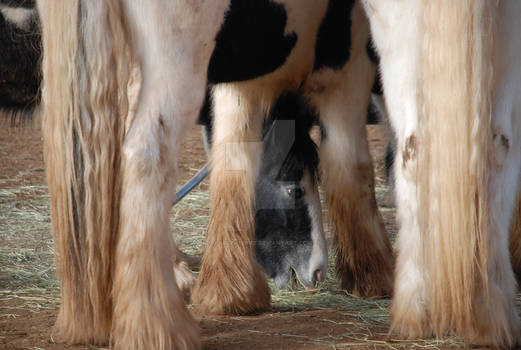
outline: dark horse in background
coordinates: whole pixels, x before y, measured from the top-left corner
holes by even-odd
[[[39,93],[41,78],[40,62],[41,56],[41,40],[38,17],[34,7],[34,1],[21,1],[1,0],[0,5],[0,46],[1,50],[0,59],[0,108],[9,113],[19,115],[23,112],[30,112],[39,102]]]

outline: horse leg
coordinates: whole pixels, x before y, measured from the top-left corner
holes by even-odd
[[[395,276],[395,283],[392,308],[392,328],[402,336],[413,337],[429,335],[430,331],[427,316],[426,268],[422,250],[423,244],[418,222],[419,206],[419,189],[416,185],[417,171],[417,156],[419,143],[417,118],[418,114],[416,97],[413,92],[417,90],[417,47],[418,43],[417,30],[417,18],[419,1],[409,0],[391,4],[382,0],[365,0],[364,5],[371,24],[372,37],[381,58],[380,62],[382,78],[391,125],[395,131],[397,144],[394,164],[395,190],[397,213],[397,220],[400,224],[397,241],[398,253]]]
[[[352,26],[351,57],[341,70],[324,69],[313,74],[306,85],[310,90],[309,97],[319,111],[325,137],[320,145],[320,165],[326,192],[329,213],[332,221],[337,251],[336,267],[342,288],[356,295],[365,297],[391,295],[392,290],[393,256],[391,245],[376,203],[373,165],[368,145],[366,128],[367,108],[374,79],[375,68],[366,53],[366,46],[369,39],[369,27],[362,7],[358,3],[352,11]]]
[[[267,308],[270,303],[270,290],[262,274],[262,269],[256,262],[254,254],[254,189],[262,148],[260,140],[263,117],[260,107],[253,102],[255,93],[240,91],[238,84],[223,84],[215,87],[213,95],[214,105],[214,128],[211,155],[212,167],[210,180],[211,200],[211,215],[208,229],[206,249],[202,260],[201,269],[193,296],[193,301],[205,312],[220,314],[238,314],[249,313]]]
[[[513,213],[516,208],[516,199],[520,170],[521,155],[515,150],[519,150],[521,146],[521,113],[512,111],[512,103],[511,86],[505,86],[504,90],[499,93],[501,97],[495,101],[494,116],[492,127],[493,134],[491,164],[489,183],[489,228],[487,265],[488,275],[487,288],[478,293],[482,300],[480,305],[476,305],[476,328],[470,339],[477,343],[490,344],[515,344],[520,341],[519,330],[519,319],[515,305],[516,281],[511,266],[509,252],[509,232],[512,220],[518,220],[519,213]],[[519,238],[519,228],[512,227],[511,243]],[[514,248],[512,259],[514,266],[518,268],[519,256]]]
[[[392,122],[398,138],[398,154],[395,166],[398,213],[401,223],[395,293],[392,312],[393,326],[400,334],[408,337],[455,332],[470,341],[496,345],[513,345],[518,339],[518,322],[513,303],[513,276],[505,254],[508,246],[507,232],[519,174],[519,159],[509,151],[509,144],[519,148],[519,139],[517,126],[508,124],[505,120],[511,118],[515,108],[506,113],[501,108],[512,105],[512,95],[520,92],[510,90],[520,78],[509,70],[514,64],[495,64],[494,79],[498,82],[494,96],[503,98],[494,104],[493,139],[490,156],[491,163],[485,177],[480,173],[469,181],[445,174],[473,174],[474,167],[480,171],[485,163],[471,153],[485,148],[483,139],[466,132],[468,125],[455,122],[452,130],[443,125],[456,113],[461,113],[458,122],[472,115],[478,126],[487,126],[487,113],[474,113],[475,104],[479,109],[486,99],[483,84],[477,83],[480,74],[486,77],[488,50],[480,34],[487,26],[473,26],[473,36],[464,24],[477,18],[487,19],[491,12],[477,12],[494,4],[487,2],[469,2],[467,7],[462,3],[435,4],[431,2],[412,1],[389,5],[382,0],[365,1],[373,31],[373,37],[381,55],[384,86]],[[472,63],[477,72],[472,87],[473,99],[459,95],[444,105],[451,87],[459,93],[470,83],[461,73],[467,71],[459,57],[469,57],[469,52],[474,54]],[[417,95],[421,87],[424,107],[422,123],[431,128],[418,137],[416,117],[418,113]],[[511,43],[493,50],[499,57],[510,58],[520,54],[505,53],[505,47],[512,48],[513,38],[505,39],[505,33],[515,36],[516,30],[507,29],[497,38]],[[440,56],[425,54],[422,58],[422,86],[418,86],[419,53],[426,49],[439,50],[446,46]],[[464,40],[472,43],[474,50],[470,50],[455,39],[448,48],[447,39],[456,33],[467,36]],[[452,10],[457,12],[447,21],[449,30],[441,32],[437,26],[440,15],[450,15]],[[453,140],[458,150],[459,159],[444,151],[446,140]],[[513,18],[505,18],[505,13],[517,16],[520,11],[511,9],[502,13],[500,24],[519,23]],[[422,156],[421,163],[422,173],[415,172],[419,149]],[[416,220],[421,220],[427,231],[420,233]],[[488,195],[482,195],[482,183],[486,183]],[[515,79],[504,85],[506,76]],[[416,22],[420,18],[425,21],[425,27]],[[425,6],[425,13],[418,11],[418,6]],[[421,27],[425,36],[417,38]],[[441,142],[437,137],[451,135]],[[469,161],[472,167],[455,159]],[[418,198],[424,197],[420,209]],[[409,193],[409,203],[403,199]]]
[[[113,290],[114,306],[113,334],[116,348],[127,349],[137,349],[154,348],[167,349],[187,343],[191,347],[199,347],[198,326],[185,307],[183,297],[176,283],[173,266],[175,260],[174,245],[170,232],[168,217],[171,199],[174,195],[176,171],[174,162],[177,154],[177,146],[173,138],[174,130],[187,127],[185,123],[177,118],[166,118],[172,111],[163,110],[156,101],[147,101],[146,73],[144,74],[142,96],[136,117],[127,135],[124,147],[124,169],[122,195],[120,233],[116,251],[116,266]]]
[[[188,263],[184,261],[180,260],[178,256],[175,256],[174,267],[175,278],[178,287],[184,297],[186,302],[189,302],[192,290],[195,285],[197,278],[195,274],[191,270]]]
[[[341,281],[341,287],[353,294],[361,297],[388,296],[392,294],[393,253],[389,239],[376,203],[373,165],[367,141],[367,132],[365,126],[366,109],[360,104],[355,106],[345,102],[350,109],[348,117],[338,114],[338,118],[331,114],[321,120],[327,136],[323,139],[320,149],[321,172],[326,191],[326,198],[335,236],[335,243],[337,251],[336,266],[337,274]]]
[[[521,283],[521,194],[520,185],[518,185],[517,196],[516,204],[514,208],[513,217],[511,221],[510,234],[510,249],[511,261],[513,269],[517,279],[518,284]],[[520,116],[519,115],[521,107],[518,105],[513,108],[513,121],[519,123]],[[510,87],[509,90],[510,92],[513,87]],[[519,138],[519,135],[514,136]],[[517,181],[521,181],[521,178]],[[521,171],[518,172],[521,174]]]
[[[183,133],[194,124],[204,97],[207,64],[213,48],[213,39],[219,27],[226,5],[224,1],[205,2],[205,7],[190,1],[165,2],[161,1],[136,2],[128,0],[124,5],[142,78],[140,95],[135,117],[126,135],[123,150],[123,179],[120,216],[120,232],[117,243],[113,290],[114,306],[113,329],[114,345],[116,349],[145,349],[200,348],[198,325],[187,310],[176,282],[173,267],[174,257],[174,245],[170,232],[168,217],[175,188],[177,154]]]
[[[515,213],[521,166],[521,104],[519,98],[521,94],[521,69],[518,64],[521,59],[521,48],[517,36],[521,28],[518,19],[521,12],[521,3],[512,0],[500,3],[499,9],[498,29],[494,38],[494,75],[495,83],[492,126],[489,164],[488,202],[489,212],[488,222],[489,228],[487,260],[488,280],[483,289],[479,291],[480,305],[476,305],[475,336],[476,342],[488,344],[513,345],[520,343],[519,319],[515,305],[516,291],[516,283],[509,259],[509,231],[513,219],[518,219],[519,212]],[[514,253],[512,261],[518,262],[519,256]],[[519,238],[519,232],[514,232],[512,239]]]

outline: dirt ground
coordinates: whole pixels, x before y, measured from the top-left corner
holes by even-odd
[[[0,349],[96,349],[92,347],[78,346],[71,347],[55,342],[53,328],[59,305],[59,286],[54,273],[52,239],[50,231],[49,198],[45,183],[40,128],[12,129],[5,123],[0,125]],[[306,349],[383,348],[445,348],[465,345],[454,338],[445,341],[427,340],[401,341],[389,334],[389,299],[364,300],[352,296],[338,289],[331,262],[327,281],[318,289],[311,292],[298,287],[288,291],[273,291],[272,309],[259,315],[235,317],[216,317],[202,314],[193,308],[195,317],[199,320],[205,349]],[[172,228],[181,249],[191,254],[201,254],[204,232],[208,219],[208,207],[207,180],[172,209]],[[180,162],[180,184],[190,177],[206,162],[198,128],[193,128],[184,144]],[[385,132],[381,126],[368,126],[369,138],[377,172],[377,197],[381,204],[388,190],[384,180],[383,163],[386,143]],[[393,236],[396,232],[393,207],[380,206],[389,233]]]

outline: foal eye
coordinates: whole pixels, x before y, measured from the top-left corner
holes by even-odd
[[[286,190],[288,195],[295,198],[302,198],[305,192],[303,187],[299,186],[289,186],[291,187],[287,187]]]

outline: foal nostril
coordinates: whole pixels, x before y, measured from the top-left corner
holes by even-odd
[[[319,268],[320,269],[315,270],[313,277],[314,281],[317,282],[323,282],[325,279],[325,274],[323,270]]]

